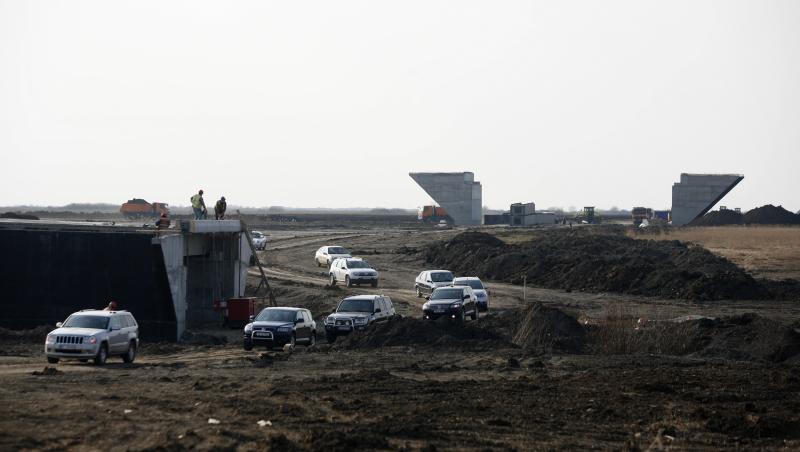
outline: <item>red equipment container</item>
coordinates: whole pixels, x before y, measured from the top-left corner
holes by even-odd
[[[231,298],[227,300],[226,325],[233,327],[242,327],[250,322],[250,317],[255,315],[255,297],[248,297],[244,298]]]

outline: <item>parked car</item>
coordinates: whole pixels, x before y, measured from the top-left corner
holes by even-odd
[[[435,289],[429,297],[425,297],[429,300],[423,306],[423,318],[431,320],[446,316],[456,320],[463,321],[468,314],[472,320],[478,319],[478,310],[476,301],[476,297],[471,287],[467,286],[452,286],[448,287],[442,287]]]
[[[252,350],[254,346],[261,345],[269,349],[290,344],[293,348],[298,342],[312,347],[316,342],[316,323],[307,309],[288,307],[272,307],[264,309],[256,316],[251,319],[251,323],[245,325],[243,335],[243,346],[245,350]]]
[[[476,297],[478,309],[480,312],[484,312],[488,311],[489,305],[489,300],[488,289],[478,277],[459,277],[454,279],[452,285],[455,286],[468,286],[472,288]]]
[[[87,309],[72,314],[64,321],[56,324],[57,328],[47,335],[45,343],[45,352],[48,363],[55,364],[61,359],[78,359],[84,361],[93,359],[95,364],[101,365],[105,363],[108,357],[112,355],[121,356],[124,362],[132,363],[136,356],[139,344],[138,325],[132,314],[126,311],[110,311]]]
[[[360,258],[341,258],[333,261],[329,273],[331,286],[335,286],[339,282],[343,282],[348,287],[355,285],[370,284],[373,288],[378,286],[379,276],[377,271],[371,267],[368,262]]]
[[[254,248],[257,250],[266,250],[267,239],[266,235],[259,231],[251,231],[251,235]]]
[[[323,246],[317,250],[315,257],[315,261],[318,267],[323,267],[321,266],[329,267],[335,259],[342,258],[351,258],[352,256],[348,250],[340,246]]]
[[[423,271],[416,277],[415,284],[415,290],[418,297],[422,297],[427,294],[431,294],[435,288],[451,285],[454,278],[452,272],[445,270],[426,270],[428,271]]]
[[[332,314],[324,319],[326,338],[328,342],[334,342],[338,336],[349,334],[354,331],[362,330],[374,322],[386,321],[397,314],[390,298],[382,295],[360,295],[343,299]]]

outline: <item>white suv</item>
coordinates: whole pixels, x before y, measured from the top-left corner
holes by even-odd
[[[95,363],[101,365],[105,363],[109,355],[120,355],[125,363],[131,363],[135,359],[139,343],[138,332],[138,324],[132,315],[126,311],[111,311],[87,309],[72,314],[64,321],[56,324],[56,329],[47,335],[45,346],[45,354],[49,363],[58,363],[60,359],[79,359],[83,361],[93,359]]]
[[[417,297],[421,297],[425,295],[430,295],[436,288],[451,285],[454,278],[452,272],[445,270],[428,270],[420,273],[415,280],[415,289]]]
[[[267,239],[266,235],[259,231],[251,231],[252,242],[255,249],[258,250],[266,250]]]
[[[342,258],[350,258],[352,257],[349,251],[342,247],[338,246],[323,246],[316,251],[315,257],[315,261],[318,267],[326,266],[327,267],[331,265],[335,259]]]
[[[330,285],[335,286],[337,282],[343,281],[348,288],[354,285],[370,284],[373,288],[378,286],[379,275],[377,271],[372,268],[368,262],[360,258],[340,258],[333,261],[329,272],[330,278]]]

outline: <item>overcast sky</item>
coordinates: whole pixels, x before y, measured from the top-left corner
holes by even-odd
[[[768,203],[800,208],[800,1],[447,1],[254,1],[66,1],[0,1],[0,205],[61,205],[73,202],[121,203],[132,197],[185,205],[197,189],[204,188],[207,201],[224,194],[230,204],[250,206],[347,207],[417,207],[431,200],[407,175],[413,171],[472,171],[483,186],[484,204],[498,209],[519,201],[535,201],[537,206],[670,207],[672,186],[682,172],[745,174],[745,178],[721,204],[747,209]]]

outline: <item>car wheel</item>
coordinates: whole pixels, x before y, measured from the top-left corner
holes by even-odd
[[[326,334],[326,339],[329,344],[335,343],[337,336],[333,334]]]
[[[136,341],[131,341],[128,348],[127,353],[122,356],[123,362],[128,363],[132,363],[135,359],[137,351]]]
[[[53,357],[47,357],[47,362],[51,364],[56,364],[59,362],[59,358]]]
[[[311,336],[310,340],[307,346],[308,347],[312,347],[316,345],[316,332],[313,332]]]
[[[466,316],[464,308],[462,307],[460,314],[457,320],[462,323],[464,323],[466,318]]]
[[[108,356],[108,349],[107,344],[103,343],[100,347],[94,359],[94,363],[97,365],[101,365],[105,364]]]
[[[334,275],[332,274],[330,274],[330,286],[333,287],[336,285],[336,280]]]
[[[350,280],[349,276],[346,276],[345,279],[345,286],[349,288],[353,286],[353,285]]]
[[[474,308],[473,312],[470,316],[473,321],[478,319],[479,315],[477,305]]]
[[[253,344],[252,340],[246,339],[244,339],[243,342],[243,346],[244,350],[249,351],[251,351],[253,348]]]
[[[296,342],[296,336],[294,333],[291,335],[290,344],[289,342],[291,351],[292,350],[295,348]]]
[[[378,281],[372,281],[371,283],[371,287],[376,288],[377,288],[378,284]]]
[[[318,259],[315,259],[315,264],[316,262],[317,267],[322,267],[322,266]]]

